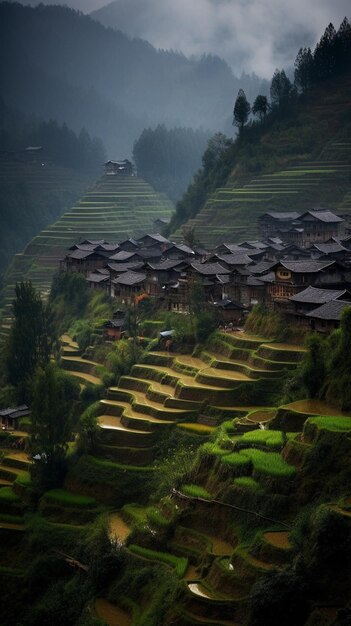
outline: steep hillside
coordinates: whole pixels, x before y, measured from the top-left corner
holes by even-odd
[[[27,112],[66,123],[76,131],[84,126],[93,134],[102,138],[111,158],[123,153],[130,154],[133,142],[146,126],[160,123],[217,129],[223,127],[232,108],[233,95],[240,85],[227,64],[217,57],[205,57],[200,60],[190,59],[179,53],[157,50],[145,41],[131,39],[119,31],[108,29],[90,18],[65,7],[40,5],[36,8],[24,7],[19,4],[5,2],[0,4],[0,37],[6,52],[6,59],[12,58],[10,65],[3,55],[0,60],[1,88],[10,106],[25,107]],[[257,79],[257,92],[261,84]]]
[[[22,162],[14,160],[0,160],[0,208],[1,238],[0,261],[0,273],[4,270],[14,254],[20,251],[35,234],[49,222],[58,218],[76,199],[80,197],[89,184],[89,178],[72,170],[47,163],[43,166],[40,162]]]
[[[155,192],[153,188],[138,177],[125,177],[103,176],[72,208],[61,216],[59,220],[44,229],[28,244],[23,253],[17,254],[4,276],[4,287],[2,291],[0,304],[5,314],[11,306],[14,285],[18,280],[30,279],[39,290],[45,293],[49,289],[54,272],[58,269],[58,264],[69,246],[83,239],[106,239],[110,241],[117,241],[132,235],[143,234],[147,231],[153,231],[153,221],[160,217],[171,217],[172,203],[164,196]],[[5,332],[7,324],[5,319]]]
[[[184,224],[189,228],[194,228],[197,239],[204,245],[210,246],[224,240],[233,242],[247,238],[254,238],[258,235],[257,220],[259,215],[269,210],[305,210],[312,207],[322,206],[347,215],[350,210],[351,132],[350,118],[351,82],[349,78],[331,82],[302,97],[286,111],[268,120],[266,124],[255,125],[245,131],[241,140],[227,149],[227,166],[230,172],[226,183],[209,195],[199,212]],[[182,235],[179,226],[173,236],[180,239]]]

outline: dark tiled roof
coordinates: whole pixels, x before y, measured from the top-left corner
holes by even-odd
[[[106,266],[112,271],[118,273],[122,273],[127,271],[133,269],[133,270],[140,269],[145,265],[142,261],[132,261],[128,262],[128,261],[124,263],[110,263]]]
[[[344,220],[328,210],[312,210],[306,212],[301,216],[301,220],[305,221],[304,217],[305,218],[311,217],[325,223],[340,223]],[[311,221],[307,219],[306,221]]]
[[[266,261],[262,261],[252,266],[251,265],[249,269],[251,274],[255,275],[258,274],[264,274],[264,273],[269,271],[276,263],[271,261],[270,262]]]
[[[267,212],[263,215],[262,215],[260,219],[262,219],[266,216],[279,220],[298,220],[301,214],[297,212],[291,212],[293,211],[287,212],[277,212],[273,211],[271,212]]]
[[[113,261],[122,262],[126,261],[135,255],[135,254],[134,250],[133,252],[121,250],[121,251],[118,252],[110,257],[110,261]]]
[[[117,278],[112,281],[112,282],[116,284],[132,286],[138,284],[142,282],[146,279],[146,274],[129,271],[122,274]]]
[[[348,251],[347,250],[344,246],[337,242],[333,242],[335,243],[317,243],[311,246],[324,254],[331,254],[340,252],[344,251]]]
[[[249,247],[249,248],[252,247],[256,249],[260,249],[264,250],[267,246],[265,243],[258,240],[248,240],[238,245],[242,248]]]
[[[321,304],[335,300],[348,293],[347,290],[337,290],[321,289],[310,286],[304,290],[290,297],[290,300],[296,302]]]
[[[18,415],[16,414],[21,413],[22,416],[30,413],[30,410],[27,405],[19,405],[21,406],[13,407],[9,407],[5,409],[0,410],[0,416],[3,417],[9,417],[7,416],[13,417],[17,417]]]
[[[157,271],[167,271],[174,268],[184,264],[184,260],[180,259],[175,259],[171,260],[167,260],[156,263],[148,262],[147,264],[150,269]]]
[[[219,263],[207,263],[195,262],[191,263],[191,267],[200,274],[204,275],[208,275],[227,274],[231,271],[225,268]]]
[[[246,254],[242,252],[243,253],[238,253],[222,255],[217,255],[217,257],[220,261],[229,265],[248,265],[252,263],[252,259]]]
[[[109,277],[109,276],[102,274],[92,272],[90,273],[89,273],[86,279],[88,282],[97,283],[97,284],[108,281]]]
[[[259,279],[261,282],[266,283],[270,283],[274,282],[275,278],[275,274],[274,272],[270,272],[270,273],[263,275],[260,276]]]
[[[229,310],[241,310],[245,308],[241,303],[237,302],[227,299],[223,300],[222,300],[215,302],[214,303],[214,304],[217,308]]]
[[[315,309],[311,312],[306,314],[307,317],[335,321],[339,321],[341,317],[343,310],[347,307],[351,307],[351,302],[338,300],[332,300]]]
[[[325,269],[331,266],[336,261],[328,260],[330,261],[310,260],[297,260],[295,261],[280,261],[278,265],[282,265],[286,269],[294,273],[316,273]]]
[[[160,243],[170,243],[170,241],[159,233],[155,233],[151,234],[147,233],[147,234],[137,239],[138,243],[142,243],[142,241],[146,238],[150,238],[154,240],[155,242]]]
[[[249,276],[247,279],[247,285],[252,286],[263,286],[264,284],[263,277]],[[267,282],[271,282],[273,281],[269,281]]]
[[[85,259],[94,254],[95,254],[95,250],[85,250],[77,249],[68,255],[68,258],[79,260]]]

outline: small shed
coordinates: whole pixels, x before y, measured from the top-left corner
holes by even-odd
[[[0,422],[2,430],[19,430],[19,420],[24,417],[29,416],[31,412],[27,405],[21,405],[19,406],[10,408],[10,407],[0,410]]]

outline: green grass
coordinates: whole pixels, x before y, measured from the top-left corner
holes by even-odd
[[[15,503],[20,503],[20,499],[14,492],[11,487],[7,486],[9,487],[4,487],[0,489],[0,501],[4,502]]]
[[[63,489],[55,489],[44,493],[44,499],[48,502],[54,503],[64,507],[91,508],[97,506],[96,500],[91,497],[79,494],[72,493]]]
[[[283,433],[278,430],[263,430],[259,429],[257,430],[248,432],[242,435],[239,441],[245,444],[258,444],[267,446],[267,448],[277,449],[281,448],[284,442]],[[285,433],[288,440],[296,437],[296,433]]]
[[[178,428],[192,432],[193,432],[200,435],[208,435],[212,433],[214,429],[214,427],[196,423],[182,423],[177,425]]]
[[[184,484],[186,485],[182,485],[181,489],[182,493],[191,497],[207,499],[205,500],[211,500],[212,498],[211,494],[204,488],[200,486],[192,484]]]
[[[252,448],[240,450],[239,455],[245,457],[251,461],[253,465],[253,467],[257,472],[279,478],[290,478],[294,476],[296,472],[296,468],[285,462],[279,453],[275,452],[266,452]]]
[[[233,482],[234,485],[251,492],[255,492],[262,491],[262,487],[261,486],[256,480],[251,477],[246,476],[242,476],[242,477],[235,478]]]
[[[307,421],[308,424],[311,424],[322,430],[327,430],[337,432],[347,432],[351,431],[351,417],[335,416],[336,417],[324,416],[320,416],[316,417],[310,418]]]
[[[242,469],[250,466],[250,463],[248,459],[243,455],[237,452],[234,452],[227,455],[223,456],[222,455],[221,462],[222,464],[227,465],[233,468],[242,468]]]
[[[171,554],[165,552],[161,552],[142,547],[135,544],[132,544],[128,546],[129,551],[133,553],[146,559],[163,563],[174,568],[179,578],[182,578],[184,575],[188,566],[188,559],[184,557],[177,557]]]
[[[166,528],[170,525],[171,521],[171,520],[167,519],[156,507],[149,507],[147,510],[147,520],[152,524],[161,528]]]
[[[230,454],[230,450],[228,450],[221,448],[218,444],[210,442],[207,442],[201,446],[200,450],[200,454],[206,455],[221,456],[227,455]]]

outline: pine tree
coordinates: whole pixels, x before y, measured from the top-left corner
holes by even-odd
[[[247,99],[244,90],[240,89],[237,96],[234,107],[233,114],[233,120],[232,124],[238,127],[241,133],[244,127],[247,122],[250,111],[251,110],[250,105]]]
[[[269,106],[267,97],[263,95],[258,95],[255,100],[252,108],[252,112],[253,114],[258,116],[261,121],[264,119],[268,111]]]

